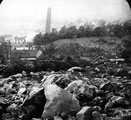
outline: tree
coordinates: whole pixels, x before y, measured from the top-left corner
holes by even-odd
[[[124,34],[124,30],[122,25],[118,24],[116,24],[115,26],[114,24],[112,31],[114,35],[114,36],[118,37],[122,37]]]
[[[60,29],[59,34],[59,38],[61,39],[65,39],[66,38],[66,34],[67,30],[66,26],[64,26]]]
[[[41,48],[41,46],[43,43],[42,39],[43,41],[43,37],[42,33],[40,33],[36,35],[33,40],[34,45],[35,45],[39,48]]]
[[[123,29],[124,35],[130,35],[131,33],[131,20],[128,20],[130,21],[126,21],[123,25],[123,28],[124,30]]]
[[[96,27],[93,31],[93,36],[105,36],[106,34],[106,30],[102,27]]]
[[[5,42],[3,43],[1,43],[0,48],[0,59],[3,64],[5,64],[9,58],[10,50],[10,45]]]
[[[76,26],[72,26],[68,28],[67,27],[66,38],[72,38],[76,37],[76,35],[77,31]]]
[[[127,60],[130,60],[131,58],[131,35],[129,36],[128,36],[123,40],[123,44],[121,45],[123,45],[123,49],[121,53],[121,57],[122,57]]]
[[[77,38],[85,37],[86,35],[85,34],[86,30],[84,26],[80,26],[78,30],[77,31]]]

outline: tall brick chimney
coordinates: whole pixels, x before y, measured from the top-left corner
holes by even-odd
[[[50,33],[51,27],[51,8],[48,8],[47,12],[46,25],[45,33]]]

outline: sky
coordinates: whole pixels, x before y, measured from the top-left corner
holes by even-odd
[[[123,20],[127,19],[131,19],[131,11],[128,4],[125,0],[3,0],[3,1],[0,6],[0,26],[2,29],[1,34],[2,30],[4,32],[9,31],[7,32],[14,31],[18,31],[22,30],[29,31],[37,29],[45,29],[45,22],[47,10],[48,6],[52,8],[52,27],[59,28],[63,26],[65,24],[79,22],[84,22],[88,20],[99,19],[105,19],[109,21]]]

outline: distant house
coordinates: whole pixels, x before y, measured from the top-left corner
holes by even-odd
[[[21,56],[20,60],[25,61],[36,61],[38,59],[40,59],[38,58],[42,55],[42,51],[40,50],[19,50],[20,54],[21,52]]]
[[[26,36],[21,37],[15,36],[15,46],[25,46],[26,44]]]

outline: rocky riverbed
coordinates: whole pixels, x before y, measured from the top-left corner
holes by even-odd
[[[51,72],[42,72],[32,73],[34,72],[28,73],[24,72],[11,76],[7,78],[1,78],[0,83],[0,120],[46,120],[50,119],[59,120],[131,120],[131,66],[124,62],[120,62],[116,61],[112,61],[104,62],[95,66],[88,66],[84,69],[78,67],[72,68],[67,71]]]

